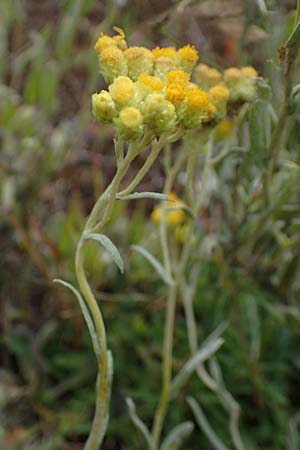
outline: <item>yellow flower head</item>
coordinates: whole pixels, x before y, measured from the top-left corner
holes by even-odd
[[[195,46],[192,46],[188,44],[178,50],[178,53],[180,57],[184,60],[185,60],[194,65],[197,61],[199,57],[199,54]]]
[[[185,97],[185,92],[184,87],[180,84],[175,83],[177,82],[173,82],[169,84],[168,83],[166,90],[166,99],[175,104],[181,102]]]
[[[196,89],[191,89],[187,91],[186,96],[187,100],[187,104],[190,109],[198,110],[201,109],[205,109],[209,106],[210,100],[208,94],[203,90],[199,88],[194,88]]]
[[[185,72],[182,70],[171,70],[167,75],[167,83],[170,84],[174,83],[182,85],[184,88],[189,82],[189,75]]]
[[[124,54],[127,61],[128,69],[128,74],[133,80],[137,80],[139,76],[142,72],[148,73],[152,72],[153,68],[153,57],[152,52],[148,49],[144,47],[140,47],[134,46],[129,48],[125,50]]]
[[[243,67],[241,70],[242,75],[248,78],[256,78],[258,75],[257,71],[251,66],[245,66],[247,67]]]
[[[110,46],[104,48],[99,54],[100,69],[100,73],[102,74],[104,78],[107,83],[111,83],[117,76],[123,75],[127,75],[127,64],[122,50],[121,50],[116,46]]]
[[[228,119],[224,119],[216,126],[214,135],[216,141],[221,141],[231,136],[234,126],[234,124],[232,120],[227,118]]]
[[[101,61],[106,62],[119,62],[120,58],[121,60],[123,56],[123,52],[116,46],[110,46],[102,49],[100,53],[100,57]]]
[[[124,108],[120,113],[120,120],[125,127],[130,128],[137,128],[142,124],[143,120],[142,114],[141,114],[140,110],[134,107],[128,107]]]
[[[109,91],[112,97],[115,102],[121,104],[125,104],[129,102],[133,98],[135,91],[135,87],[133,82],[129,77],[125,76],[118,76],[114,81],[109,87]]]
[[[227,102],[229,98],[229,91],[225,86],[221,85],[216,85],[209,90],[209,95],[212,101],[215,102]]]
[[[100,53],[103,49],[109,47],[113,46],[117,46],[117,42],[111,37],[102,33],[100,33],[100,35],[94,47],[96,51]]]
[[[144,118],[144,123],[153,131],[158,134],[165,132],[172,132],[175,127],[177,122],[177,118],[175,108],[173,104],[165,98],[165,96],[161,93],[154,92],[147,95],[143,103],[142,110]]]
[[[161,91],[163,88],[163,84],[162,80],[158,77],[156,76],[152,76],[145,73],[141,73],[138,79],[138,80],[140,83],[151,91]]]
[[[232,68],[226,69],[224,72],[224,78],[225,82],[235,82],[239,80],[242,76],[242,73],[240,69],[233,67]]]
[[[168,58],[174,60],[175,60],[176,56],[176,48],[174,47],[165,47],[163,48],[157,47],[151,51],[155,60],[159,58]]]

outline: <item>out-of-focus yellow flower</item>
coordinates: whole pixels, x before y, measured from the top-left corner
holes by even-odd
[[[222,76],[221,72],[214,68],[212,68],[204,64],[198,64],[195,68],[193,73],[194,75],[195,80],[198,85],[199,86],[204,89],[208,89],[221,82],[222,78]]]
[[[183,201],[179,199],[175,193],[169,193],[168,195],[172,201],[166,201],[166,208],[177,208],[179,209],[170,209],[165,211],[166,223],[170,226],[178,226],[184,223],[186,219],[186,216],[184,210],[179,208],[186,204]],[[154,208],[154,209],[151,215],[151,219],[152,219],[154,223],[158,224],[162,221],[163,208],[162,206],[158,206]]]
[[[144,47],[134,47],[130,47],[125,50],[124,54],[127,62],[128,70],[128,75],[133,81],[137,80],[139,76],[142,72],[147,73],[152,73],[154,61],[153,53],[148,49]]]
[[[109,87],[109,91],[114,101],[119,104],[123,105],[129,102],[133,99],[135,91],[135,86],[133,82],[129,77],[125,76],[118,76],[114,81]]]
[[[227,103],[229,99],[229,95],[230,95],[229,91],[225,86],[221,85],[216,85],[210,89],[208,93],[210,99],[214,105],[216,109],[216,115],[215,113],[216,119],[220,120],[225,117],[226,113],[226,109]]]
[[[214,137],[216,142],[224,140],[231,136],[234,128],[234,123],[231,119],[227,118],[219,122],[215,129]]]
[[[258,75],[257,71],[251,66],[246,66],[241,69],[242,75],[245,76],[249,78],[256,78]]]
[[[225,82],[235,82],[239,80],[242,77],[242,73],[240,69],[233,67],[229,68],[224,71],[224,78]]]
[[[255,69],[249,66],[241,69],[235,68],[235,67],[225,70],[224,75],[224,80],[230,92],[230,99],[232,102],[249,101],[253,101],[256,96],[256,81],[257,73]]]
[[[209,94],[210,98],[214,101],[218,101],[227,102],[227,101],[229,98],[229,91],[225,86],[221,85],[216,85],[209,90]]]

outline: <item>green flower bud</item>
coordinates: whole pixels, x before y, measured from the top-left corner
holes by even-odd
[[[125,50],[124,54],[127,62],[128,71],[128,75],[132,80],[136,81],[141,73],[151,74],[153,70],[154,58],[151,51],[144,47],[130,47]]]
[[[174,105],[172,103],[165,99],[164,95],[159,93],[152,93],[147,96],[142,109],[144,117],[144,123],[157,134],[160,134],[168,131],[173,132],[177,122],[177,118]]]
[[[115,121],[116,126],[121,136],[126,140],[134,140],[138,138],[143,132],[143,117],[139,109],[129,106],[121,110],[119,117]]]
[[[116,115],[116,109],[115,104],[110,94],[107,91],[103,90],[98,94],[96,93],[92,95],[92,111],[96,119],[105,123],[110,123]]]
[[[100,72],[108,84],[112,83],[116,77],[121,76],[126,76],[128,71],[127,68],[127,63],[123,51],[116,46],[110,46],[105,48],[99,53]]]

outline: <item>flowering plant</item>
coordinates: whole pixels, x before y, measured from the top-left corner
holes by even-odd
[[[99,306],[88,282],[84,268],[85,244],[88,240],[95,240],[106,248],[122,272],[124,264],[118,249],[102,231],[108,223],[116,201],[144,198],[151,198],[163,202],[152,212],[152,219],[158,225],[163,261],[159,261],[143,247],[134,246],[135,250],[142,254],[160,275],[167,287],[167,295],[161,395],[155,414],[151,433],[136,413],[132,399],[127,400],[131,418],[144,437],[149,449],[153,450],[177,448],[193,427],[189,421],[177,426],[161,444],[161,436],[169,402],[195,369],[207,386],[215,392],[224,393],[217,380],[207,373],[203,364],[224,343],[220,337],[222,326],[199,351],[191,301],[191,289],[187,288],[186,273],[187,265],[193,245],[193,237],[197,215],[204,201],[205,187],[214,161],[213,153],[216,136],[228,131],[227,106],[238,107],[255,98],[257,74],[253,67],[229,68],[223,73],[198,62],[198,52],[194,46],[186,45],[178,49],[172,47],[149,49],[142,47],[128,47],[123,31],[115,27],[117,34],[112,37],[101,34],[95,45],[99,60],[100,72],[108,85],[108,89],[92,95],[92,108],[95,118],[102,123],[112,123],[116,130],[115,147],[117,170],[111,182],[96,202],[88,218],[76,251],[76,274],[79,290],[64,280],[56,280],[76,294],[91,336],[98,366],[96,410],[91,431],[84,450],[94,450],[100,447],[107,428],[112,377],[112,356],[107,347],[105,326]],[[178,295],[182,295],[186,316],[192,357],[172,380],[172,357],[175,311]],[[165,182],[163,193],[133,192],[164,148],[164,155]],[[132,162],[150,146],[150,152],[143,165],[126,187],[120,190],[120,186]],[[186,201],[181,200],[172,191],[177,174],[186,164]],[[195,181],[195,171],[200,154],[206,155],[200,187]],[[170,145],[184,138],[188,142],[188,151],[179,151],[174,159]],[[233,438],[243,450],[238,431],[238,416],[235,412],[232,429]],[[196,415],[197,406],[192,398],[188,401]],[[176,250],[178,258],[173,257]]]

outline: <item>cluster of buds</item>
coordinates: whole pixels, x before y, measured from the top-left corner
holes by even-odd
[[[231,93],[223,82],[201,85],[191,82],[190,78],[193,70],[198,60],[198,53],[195,47],[187,44],[178,50],[174,47],[156,48],[150,50],[144,47],[128,47],[122,30],[115,28],[118,34],[113,37],[101,34],[95,46],[99,58],[100,72],[109,86],[107,90],[103,90],[99,93],[93,94],[92,100],[93,112],[96,118],[105,123],[113,123],[122,137],[127,140],[134,140],[143,134],[146,128],[156,135],[164,133],[174,134],[179,128],[185,130],[194,128],[206,123],[215,123],[225,117],[226,111],[226,106]]]
[[[222,74],[219,70],[210,67],[204,64],[198,64],[194,70],[194,79],[196,84],[203,89],[211,89],[217,86],[225,86],[229,92],[229,101],[232,103],[236,103],[253,101],[257,94],[256,83],[258,75],[256,70],[250,66],[239,68],[233,67],[226,69]]]

